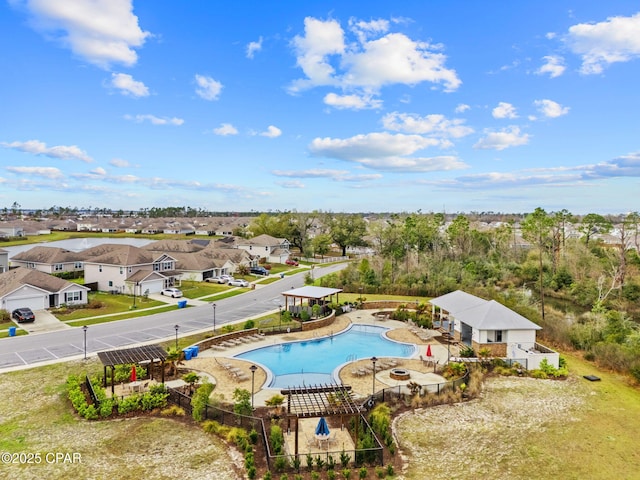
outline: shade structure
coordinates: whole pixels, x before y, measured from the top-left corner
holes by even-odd
[[[429,343],[427,346],[426,355],[427,357],[431,357],[432,355],[431,346]]]
[[[133,365],[131,370],[130,379],[131,382],[135,382],[137,379],[137,374],[136,367],[137,366]]]
[[[330,433],[330,431],[327,423],[325,417],[321,417],[316,427],[315,432],[316,436],[327,437]]]

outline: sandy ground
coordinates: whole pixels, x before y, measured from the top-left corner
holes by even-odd
[[[408,329],[405,323],[389,320],[378,320],[373,314],[378,310],[360,310],[338,316],[332,325],[307,332],[299,332],[267,337],[262,341],[241,346],[221,352],[210,350],[203,352],[197,357],[185,363],[185,367],[195,370],[205,372],[213,377],[216,387],[213,393],[228,401],[232,399],[233,392],[237,387],[252,391],[250,363],[231,357],[244,351],[266,345],[283,342],[301,340],[337,333],[345,329],[352,323],[360,323],[373,324],[390,328],[387,334],[392,340],[418,345],[418,351],[425,355],[427,343],[431,344],[432,354],[442,364],[446,360],[447,349],[434,338],[426,342],[422,340]],[[373,377],[371,373],[362,376],[352,373],[363,367],[371,367],[372,363],[368,358],[349,363],[340,370],[339,376],[343,384],[350,385],[357,396],[366,396],[371,393],[373,386]],[[255,406],[264,405],[264,400],[279,392],[270,389],[262,390],[268,375],[259,367],[254,374]],[[425,375],[433,372],[433,363],[421,361],[418,356],[411,359],[396,359],[403,368]],[[375,390],[397,385],[397,382],[389,381],[389,370],[376,373]],[[244,374],[245,380],[239,381],[233,378],[224,367],[225,363],[240,369]],[[443,381],[441,377],[430,379],[432,384]],[[418,379],[429,382],[426,376],[414,375]]]

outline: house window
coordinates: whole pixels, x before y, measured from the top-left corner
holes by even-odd
[[[59,263],[54,265],[54,271],[62,271],[63,269],[63,264],[62,264]]]
[[[124,268],[121,266],[119,269],[120,274],[122,275],[124,272]]]
[[[76,269],[82,269],[83,267],[83,263],[81,262],[75,262],[74,267]]]
[[[35,269],[35,264],[31,262],[28,262],[27,264],[27,268]]]
[[[112,287],[113,285],[113,281],[109,281],[108,284],[109,287]]]
[[[160,265],[158,263],[154,263],[153,266],[153,270],[155,271],[159,271],[160,269]]]
[[[99,272],[102,272],[102,265],[99,265],[98,269],[99,267]]]
[[[495,330],[497,331],[488,331],[487,334],[487,341],[489,342],[502,343],[503,341],[503,331],[499,330]]]
[[[82,291],[76,291],[72,292],[65,292],[64,296],[65,302],[65,303],[69,303],[82,301]]]

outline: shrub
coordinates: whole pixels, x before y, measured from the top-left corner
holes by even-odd
[[[347,480],[351,478],[351,470],[346,468],[341,471],[343,472],[341,472],[344,479]]]
[[[393,465],[389,464],[388,466],[387,464],[386,472],[388,476],[393,476],[394,474],[394,470]]]
[[[170,406],[166,408],[161,411],[161,415],[166,416],[183,416],[185,415],[185,411],[183,408],[176,405],[170,405]]]
[[[255,321],[251,319],[249,320],[248,320],[244,323],[243,328],[245,330],[247,330],[255,328]]]
[[[192,412],[192,416],[196,421],[200,421],[204,420],[205,412],[209,397],[215,387],[215,385],[207,381],[205,381],[197,388],[192,398],[191,402]]]
[[[360,479],[364,479],[366,478],[368,473],[367,468],[363,466],[359,470],[359,477]]]
[[[335,480],[336,476],[335,470],[331,469],[332,470],[327,470],[327,479],[330,480]]]

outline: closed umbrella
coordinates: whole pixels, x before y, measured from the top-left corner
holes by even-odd
[[[133,364],[130,376],[130,380],[131,382],[135,382],[137,379],[137,377],[136,366],[134,365]]]
[[[431,346],[432,345],[428,344],[426,354],[427,357],[431,357],[432,355]]]
[[[319,438],[325,438],[329,436],[330,432],[328,425],[325,418],[321,417],[316,427],[315,431],[315,435]]]

